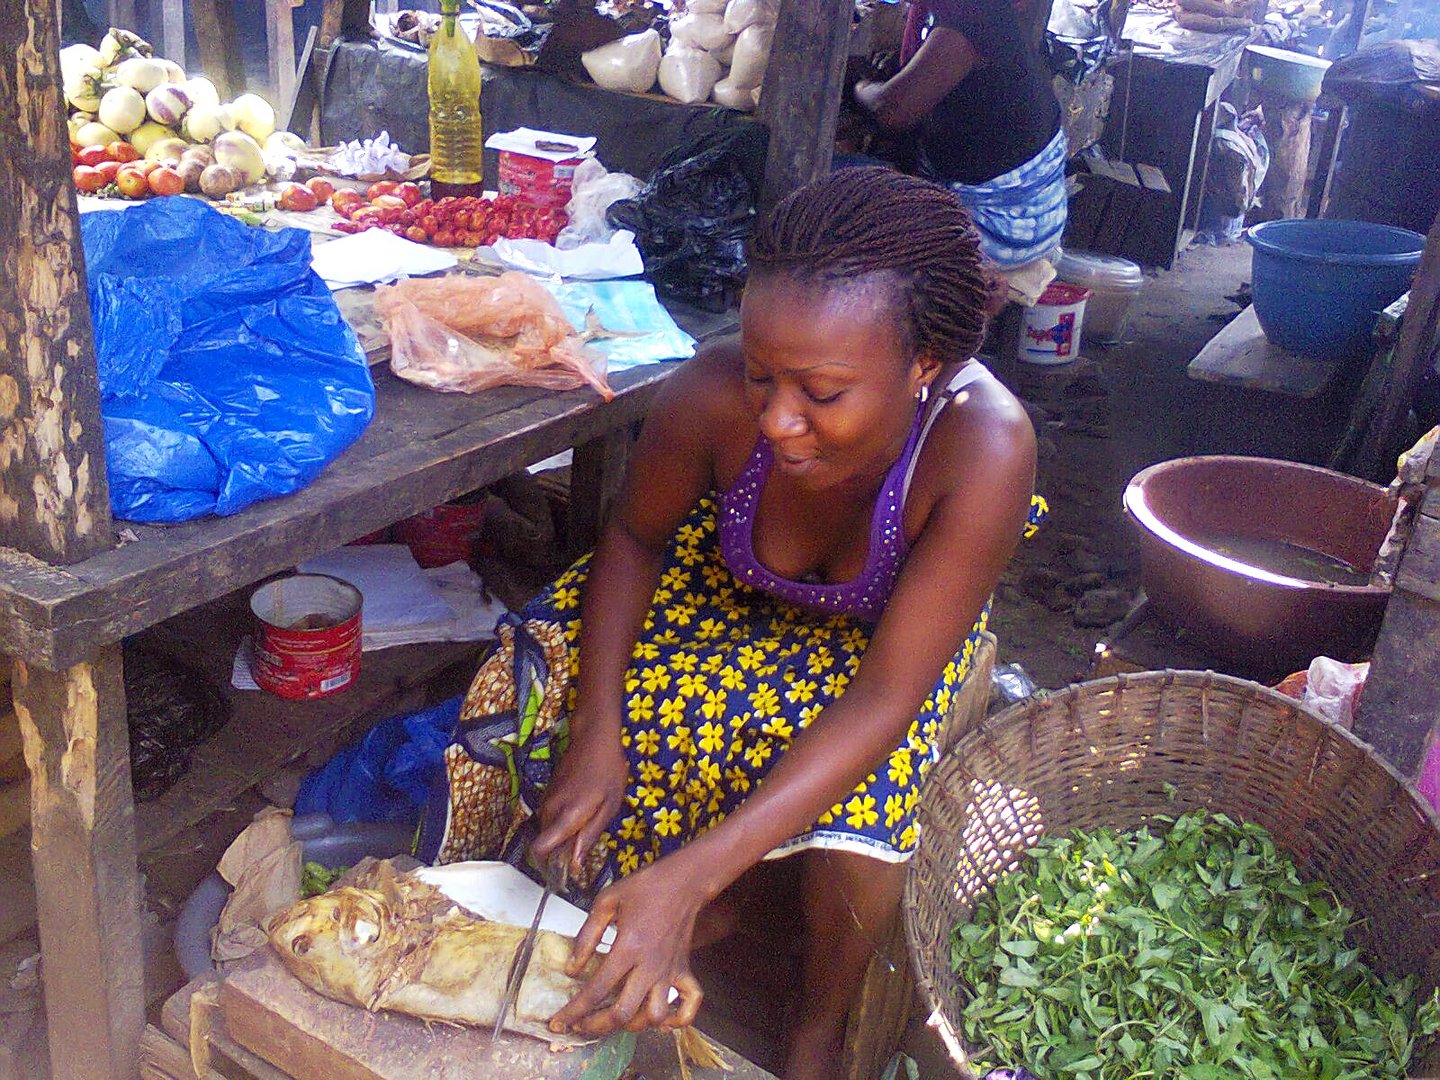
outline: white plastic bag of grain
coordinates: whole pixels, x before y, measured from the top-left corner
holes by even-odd
[[[756,107],[755,88],[735,84],[733,79],[728,78],[716,83],[712,95],[713,101],[723,106],[742,111],[751,111]]]
[[[731,39],[729,43],[721,48],[714,50],[709,50],[712,56],[721,64],[723,69],[728,70],[732,60],[735,47],[735,39]]]
[[[778,19],[778,6],[774,0],[728,0],[724,17],[724,26],[726,31],[733,34],[738,34],[750,26],[759,23],[773,26]]]
[[[692,104],[703,102],[708,99],[715,85],[724,73],[718,61],[704,50],[676,45],[672,42],[659,64],[659,80],[662,90],[668,95],[681,103]]]
[[[681,6],[683,13],[710,14],[716,14],[723,15],[726,9],[728,0],[691,0]]]
[[[713,51],[728,45],[735,37],[725,30],[723,14],[715,13],[699,13],[691,12],[670,23],[671,48],[677,45]]]
[[[737,38],[729,73],[729,81],[737,87],[755,88],[763,80],[774,34],[774,26],[754,24],[745,29]]]
[[[595,84],[607,89],[640,93],[650,90],[655,83],[661,59],[661,43],[659,33],[653,28],[621,38],[583,53],[580,60]]]

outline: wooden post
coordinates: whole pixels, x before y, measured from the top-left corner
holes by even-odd
[[[112,545],[96,367],[69,159],[58,57],[58,5],[51,0],[0,0],[0,156],[8,163],[0,179],[0,447],[0,542],[53,564],[75,563]],[[140,905],[120,647],[114,644],[90,661],[55,674],[16,662],[13,683],[16,714],[31,780],[31,837],[54,1079],[120,1079],[135,1075],[143,1015]]]
[[[246,90],[246,81],[235,17],[233,0],[193,0],[192,7],[203,72],[216,86],[223,100],[231,100]]]
[[[574,448],[566,529],[568,550],[574,558],[594,549],[599,538],[610,504],[622,485],[632,442],[632,432],[622,428]]]
[[[1428,236],[1421,262],[1414,279],[1386,387],[1366,434],[1359,456],[1356,471],[1359,476],[1391,475],[1396,453],[1405,448],[1395,446],[1401,425],[1412,403],[1417,383],[1432,352],[1440,316],[1440,214],[1436,216]]]
[[[185,0],[161,0],[161,45],[162,55],[185,68]]]
[[[265,0],[267,46],[270,84],[274,104],[279,108],[288,108],[293,102],[296,63],[292,0]]]
[[[847,0],[787,0],[781,5],[760,103],[760,116],[769,129],[770,139],[761,199],[762,209],[771,206],[790,192],[830,171],[854,6]]]
[[[140,28],[137,24],[136,0],[107,0],[106,7],[107,18],[111,27],[117,27],[139,33]]]
[[[74,562],[112,546],[97,378],[58,63],[57,5],[39,0],[0,0],[0,77],[0,192],[0,449],[0,543],[53,563]]]
[[[95,659],[55,675],[17,661],[14,678],[15,703],[31,778],[32,847],[53,1080],[125,1080],[135,1074],[144,1022],[143,959],[140,914],[143,901],[136,866],[136,845],[120,645],[106,646]]]

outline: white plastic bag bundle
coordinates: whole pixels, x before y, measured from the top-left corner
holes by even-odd
[[[728,0],[691,0],[683,5],[683,11],[687,13],[704,14],[716,14],[723,15],[727,7]]]
[[[763,80],[774,34],[774,26],[762,24],[753,24],[745,29],[737,39],[731,64],[728,80],[734,87],[752,89],[760,85]]]
[[[694,104],[706,101],[723,74],[721,64],[703,49],[675,45],[673,41],[659,65],[659,79],[662,90],[671,97],[685,104]]]
[[[713,101],[723,106],[742,111],[751,111],[756,107],[757,101],[755,96],[756,88],[736,85],[730,77],[716,83],[712,95]]]
[[[718,13],[705,13],[689,12],[670,24],[671,47],[683,46],[713,51],[723,48],[733,40],[734,35],[726,30],[724,16]]]
[[[581,55],[581,61],[587,72],[596,84],[607,89],[639,93],[646,92],[654,86],[661,60],[661,43],[659,33],[651,28],[592,49]]]
[[[724,21],[725,30],[732,34],[738,34],[750,26],[756,24],[774,25],[778,17],[778,4],[773,0],[728,0],[725,10]]]
[[[1310,665],[1301,704],[1326,719],[1347,729],[1352,728],[1355,708],[1367,678],[1369,663],[1350,664],[1321,656],[1315,658]]]
[[[589,158],[576,167],[572,185],[572,197],[566,208],[570,222],[557,235],[555,246],[562,250],[572,250],[588,243],[605,243],[616,232],[606,223],[606,210],[616,201],[633,197],[643,185],[640,180],[630,174],[608,171],[597,159]]]

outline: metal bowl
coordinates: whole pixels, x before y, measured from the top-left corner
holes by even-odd
[[[1299,574],[1293,566],[1266,565],[1260,558],[1217,550],[1216,537],[1238,537],[1263,547],[1278,542],[1344,562],[1367,575],[1389,528],[1394,504],[1383,487],[1331,470],[1279,460],[1219,455],[1176,459],[1153,465],[1133,477],[1126,489],[1123,502],[1140,540],[1142,586],[1160,616],[1174,627],[1187,631],[1202,648],[1236,662],[1246,672],[1280,675],[1306,667],[1317,654],[1348,661],[1363,659],[1373,644],[1390,590],[1368,584],[1339,584]]]

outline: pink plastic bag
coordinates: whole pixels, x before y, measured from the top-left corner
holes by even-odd
[[[588,350],[553,296],[530,276],[511,270],[494,279],[457,276],[434,279],[411,279],[376,290],[375,308],[392,342],[391,370],[401,378],[436,390],[472,393],[500,385],[519,385],[568,390],[589,384],[607,401],[615,397],[605,378],[603,356]]]

